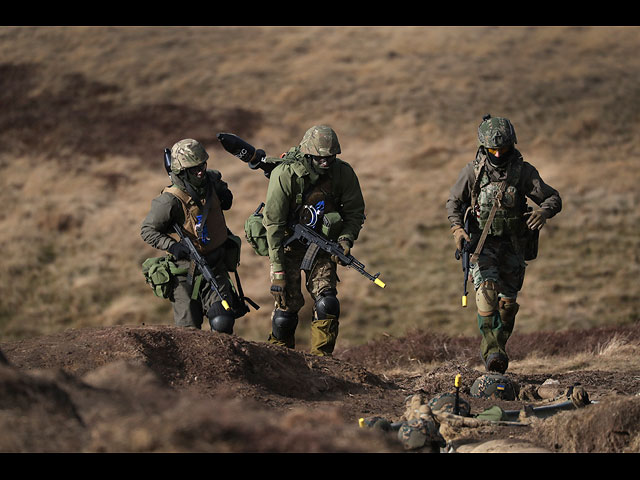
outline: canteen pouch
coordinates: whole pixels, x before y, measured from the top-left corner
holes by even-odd
[[[245,236],[247,241],[252,247],[256,254],[260,256],[268,256],[269,252],[266,233],[266,229],[262,223],[263,215],[256,210],[245,222]]]

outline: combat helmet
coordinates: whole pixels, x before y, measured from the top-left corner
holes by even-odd
[[[432,412],[440,412],[455,413],[455,400],[456,396],[455,393],[442,393],[433,398],[428,402],[428,406],[431,408]],[[471,415],[470,408],[470,404],[462,398],[459,398],[459,411],[458,415],[467,417]]]
[[[200,142],[193,139],[183,139],[174,144],[171,150],[171,169],[172,173],[177,174],[188,168],[200,165],[204,163],[208,160],[209,156]]]
[[[493,117],[489,114],[486,114],[478,128],[478,145],[487,148],[498,148],[507,147],[517,143],[517,139],[514,127],[508,118],[500,117]]]
[[[326,125],[316,125],[307,130],[302,139],[299,146],[301,154],[324,157],[340,154],[341,150],[337,135],[333,129]]]
[[[470,389],[471,396],[478,398],[492,398],[506,400],[515,400],[519,393],[520,389],[518,384],[514,382],[504,375],[496,373],[488,373],[477,378]]]

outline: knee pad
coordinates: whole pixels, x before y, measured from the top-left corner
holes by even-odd
[[[226,314],[222,314],[209,319],[210,326],[212,331],[216,331],[222,333],[232,334],[235,321],[234,316]]]
[[[498,308],[498,303],[499,301],[498,294],[495,282],[488,280],[480,285],[476,291],[476,305],[478,312],[481,316],[491,316]]]
[[[338,319],[340,314],[340,304],[334,291],[327,291],[327,293],[323,293],[320,298],[316,301],[315,306],[316,316],[318,320],[327,319]]]
[[[275,338],[279,340],[284,340],[294,335],[298,322],[298,317],[297,313],[288,312],[276,309],[272,319],[272,333]]]
[[[501,298],[499,301],[499,306],[498,306],[502,322],[504,326],[508,329],[513,329],[515,318],[519,310],[519,305],[516,301],[516,299],[508,298]]]

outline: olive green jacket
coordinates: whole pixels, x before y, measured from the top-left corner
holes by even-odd
[[[295,160],[284,161],[271,172],[263,216],[263,224],[266,228],[267,240],[269,247],[269,256],[273,271],[284,271],[284,243],[286,239],[287,229],[297,208],[302,205],[301,178],[304,190],[319,179],[319,175],[306,158],[302,157]],[[364,212],[365,205],[358,179],[353,169],[348,163],[337,158],[327,172],[322,174],[331,176],[332,191],[340,214],[343,221],[343,229],[339,236],[348,238],[352,243],[357,239],[365,218]]]

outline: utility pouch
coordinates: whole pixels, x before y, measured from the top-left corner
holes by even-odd
[[[260,212],[262,205],[245,221],[244,229],[245,227],[245,236],[247,241],[252,247],[256,254],[260,256],[268,256],[269,252],[267,239],[266,230],[262,222],[264,216]]]
[[[172,278],[178,275],[186,275],[188,268],[180,268],[172,260],[172,256],[165,256],[161,257],[154,257],[146,259],[142,264],[142,272],[146,281],[153,290],[155,295],[161,298],[169,298],[173,287]]]
[[[321,231],[324,236],[331,240],[337,240],[342,231],[343,221],[341,215],[337,212],[330,212],[323,215]]]
[[[225,250],[224,257],[224,263],[226,268],[228,272],[235,272],[240,263],[241,243],[241,239],[230,231],[228,231],[228,237],[224,245]]]
[[[523,253],[525,261],[533,260],[537,258],[538,251],[539,237],[539,230],[531,230],[527,228],[524,238],[524,242]]]

